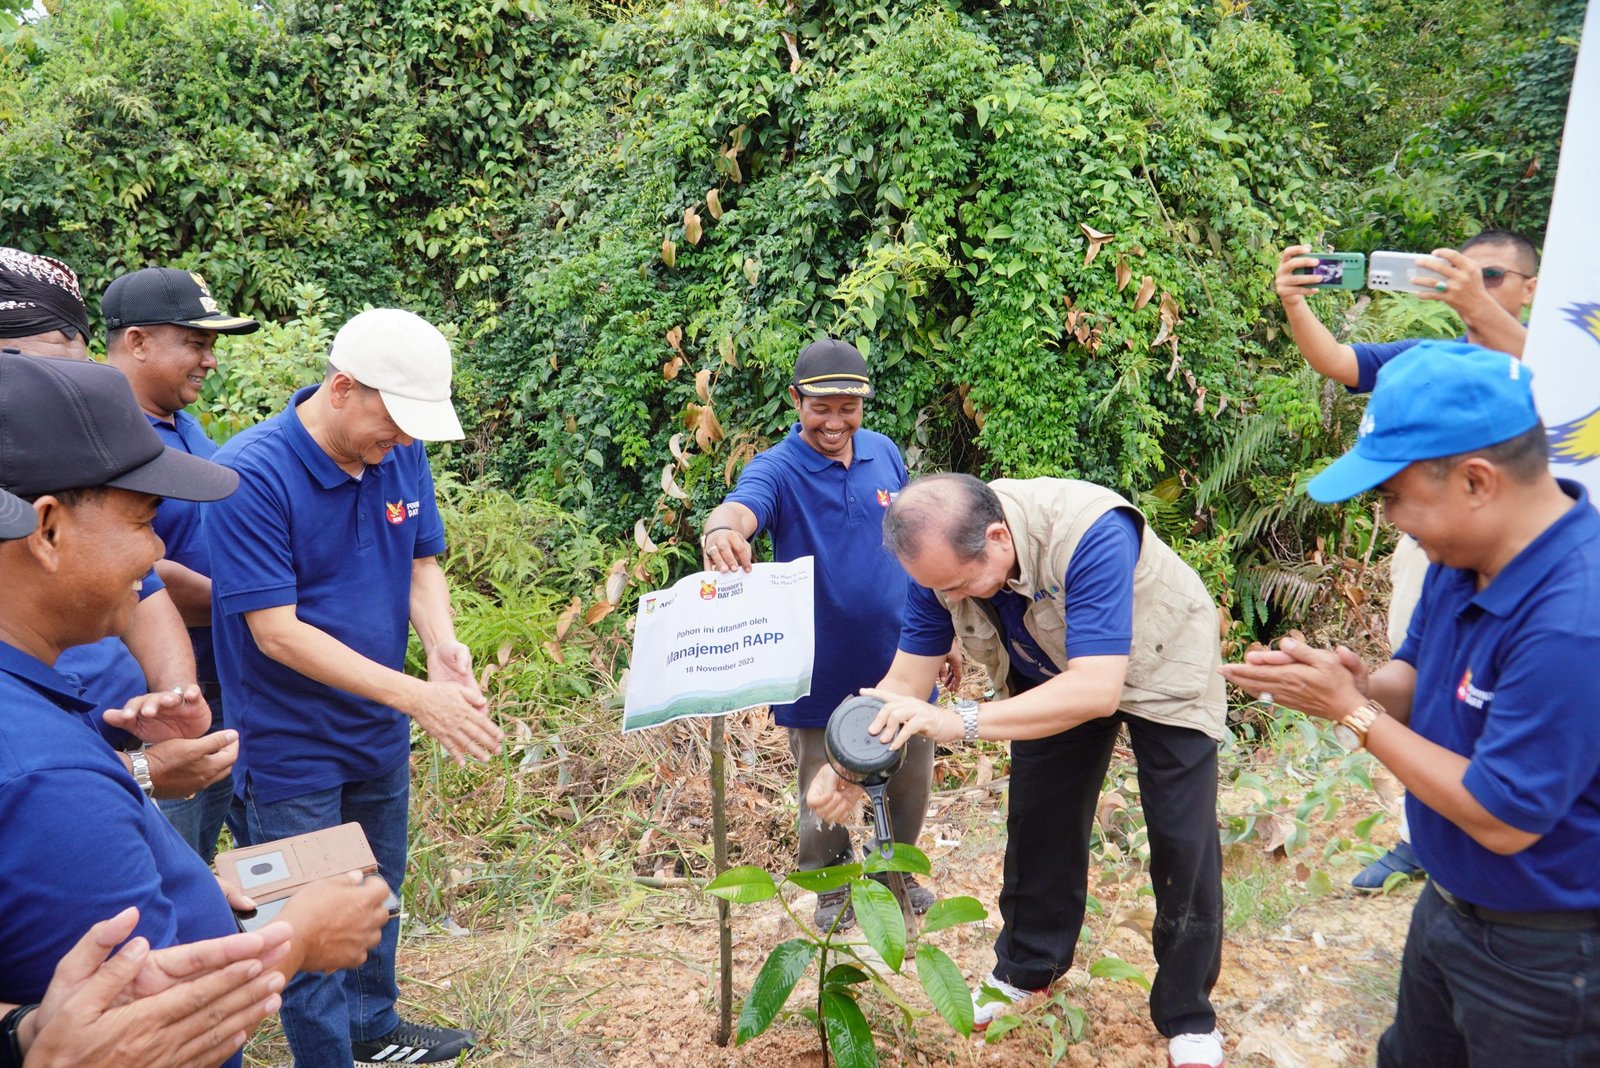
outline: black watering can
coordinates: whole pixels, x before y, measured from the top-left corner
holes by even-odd
[[[872,804],[876,840],[873,848],[892,858],[894,846],[885,795],[886,785],[904,762],[904,749],[891,749],[867,730],[884,705],[878,698],[855,696],[846,699],[831,714],[824,736],[826,754],[833,769],[840,777],[865,789]]]

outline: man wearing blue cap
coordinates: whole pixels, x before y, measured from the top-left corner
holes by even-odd
[[[1317,650],[1290,640],[1222,670],[1240,688],[1337,723],[1336,735],[1349,748],[1367,748],[1406,785],[1414,847],[1433,878],[1415,908],[1404,954],[1396,1019],[1379,1043],[1379,1066],[1600,1063],[1600,1001],[1585,993],[1600,981],[1600,683],[1600,520],[1581,485],[1550,476],[1546,434],[1533,405],[1529,370],[1511,356],[1466,344],[1427,341],[1382,369],[1355,447],[1307,487],[1314,499],[1333,502],[1379,487],[1392,522],[1419,542],[1431,564],[1405,640],[1389,663],[1371,673],[1349,649]]]
[[[1540,260],[1536,249],[1526,236],[1502,229],[1487,229],[1466,241],[1459,250],[1439,249],[1417,265],[1440,275],[1434,292],[1416,294],[1417,299],[1441,301],[1459,315],[1466,333],[1459,340],[1520,356],[1528,333],[1521,316],[1534,297]],[[1294,245],[1281,254],[1275,282],[1291,337],[1312,370],[1345,385],[1353,393],[1370,393],[1381,366],[1422,341],[1419,337],[1387,342],[1341,343],[1322,322],[1306,300],[1317,280],[1309,270],[1317,261],[1307,245]],[[1387,563],[1391,583],[1387,627],[1391,651],[1400,646],[1419,595],[1428,562],[1413,539],[1401,537]],[[1351,885],[1363,891],[1382,891],[1396,874],[1413,877],[1425,874],[1410,847],[1409,831],[1402,816],[1397,844],[1356,876]]]

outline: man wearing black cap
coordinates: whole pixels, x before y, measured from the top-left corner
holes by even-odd
[[[211,717],[197,684],[193,653],[184,637],[183,620],[154,569],[142,581],[140,602],[124,634],[64,651],[54,666],[103,708],[109,707],[107,718],[127,719],[130,713],[185,717],[197,735]],[[87,361],[88,318],[75,273],[61,261],[11,248],[0,248],[0,351]],[[192,794],[228,771],[237,749],[230,737],[193,738],[186,735],[123,754],[138,782],[152,796],[177,800]],[[114,745],[123,746],[131,740],[97,714],[92,721]]]
[[[147,268],[114,279],[100,302],[107,325],[107,362],[124,373],[142,410],[166,446],[203,458],[211,458],[217,449],[196,418],[183,409],[197,400],[207,375],[218,365],[213,350],[219,334],[244,335],[260,328],[256,320],[223,314],[200,274],[169,268]],[[196,668],[195,679],[211,709],[213,733],[223,728],[223,705],[211,639],[211,588],[209,559],[200,530],[200,505],[170,498],[159,506],[153,526],[165,545],[165,555],[155,568],[187,626]],[[232,775],[226,775],[192,797],[161,800],[161,808],[188,843],[209,863],[215,852],[218,836],[233,799]],[[231,822],[236,841],[245,841],[242,815]]]
[[[40,1002],[55,969],[95,919],[138,907],[136,931],[156,949],[229,935],[237,929],[231,907],[254,907],[241,893],[226,895],[208,868],[182,841],[84,719],[92,705],[52,666],[64,649],[96,640],[123,627],[136,605],[141,578],[161,554],[161,544],[150,525],[158,499],[216,500],[234,491],[238,476],[222,467],[168,448],[140,414],[122,374],[96,363],[13,355],[0,359],[0,489],[31,502],[36,529],[26,533],[13,505],[1,509],[3,533],[19,535],[0,542],[0,828],[0,1002],[22,1005]],[[287,976],[298,970],[348,967],[364,958],[387,919],[381,882],[363,886],[357,876],[325,881],[288,902],[282,916],[294,931],[287,956],[273,965]]]
[[[830,713],[844,698],[880,681],[894,656],[907,589],[907,574],[881,544],[882,516],[908,479],[897,445],[882,435],[861,427],[865,402],[875,397],[866,362],[854,345],[826,338],[808,345],[798,356],[789,393],[798,418],[786,438],[745,465],[735,489],[706,519],[702,541],[704,566],[726,572],[753,564],[751,540],[761,529],[771,533],[775,560],[815,557],[816,666],[811,693],[792,704],[773,708],[777,723],[786,728],[801,784],[798,863],[802,871],[848,862],[854,852],[847,827],[822,822],[805,804],[804,787],[826,761],[823,736]],[[933,748],[924,738],[907,747],[906,763],[891,781],[888,797],[896,841],[914,844],[922,828],[931,780]],[[821,930],[853,924],[848,888],[820,894],[814,920]],[[908,897],[918,913],[932,904],[932,894],[907,876]],[[951,650],[949,671],[959,671],[959,653]]]

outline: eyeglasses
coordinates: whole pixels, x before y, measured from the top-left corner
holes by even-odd
[[[1499,287],[1507,275],[1516,275],[1525,279],[1535,277],[1523,272],[1497,267],[1483,267],[1481,271],[1484,286],[1488,289],[1493,289]]]

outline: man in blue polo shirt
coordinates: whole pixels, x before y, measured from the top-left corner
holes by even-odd
[[[1153,1022],[1169,1040],[1169,1063],[1180,1068],[1218,1068],[1224,1056],[1209,993],[1220,971],[1222,895],[1216,808],[1217,754],[1225,710],[1213,602],[1199,577],[1148,529],[1140,513],[1116,493],[1084,481],[1045,478],[985,483],[969,475],[943,474],[912,482],[888,511],[883,538],[913,580],[897,653],[881,684],[862,692],[886,701],[873,732],[894,748],[920,736],[943,744],[980,738],[1013,742],[1004,880],[998,900],[1004,925],[995,947],[996,966],[974,997],[974,1027],[983,1029],[1006,1007],[1043,991],[1070,968],[1084,915],[1093,820],[1114,743],[1126,726],[1137,762],[1157,912],[1152,935],[1158,971],[1149,999]],[[922,699],[953,634],[993,681],[998,698],[982,703],[958,700],[952,709]],[[831,819],[846,811],[860,794],[824,766],[808,789],[811,806]]]
[[[1459,315],[1467,333],[1459,340],[1520,356],[1528,333],[1521,316],[1536,292],[1539,257],[1533,244],[1521,234],[1491,228],[1466,241],[1459,250],[1440,249],[1420,265],[1444,275],[1434,293],[1414,294],[1420,299],[1442,301]],[[1423,339],[1413,338],[1390,342],[1340,343],[1311,309],[1307,298],[1316,279],[1311,273],[1295,273],[1316,264],[1306,245],[1296,245],[1282,252],[1275,281],[1291,336],[1313,370],[1344,385],[1353,393],[1370,393],[1382,366]],[[1420,592],[1428,562],[1412,539],[1402,534],[1389,561],[1391,592],[1387,628],[1391,651],[1400,647]],[[1410,848],[1409,833],[1403,813],[1397,845],[1353,878],[1352,885],[1363,891],[1383,891],[1392,875],[1419,876],[1425,872]]]
[[[222,313],[200,275],[170,268],[147,268],[113,279],[100,303],[107,327],[106,361],[127,376],[137,402],[166,445],[206,459],[217,451],[201,425],[185,408],[197,400],[207,375],[218,365],[213,349],[219,335],[246,335],[260,328],[258,321]],[[200,532],[201,506],[172,498],[159,505],[154,526],[166,549],[155,569],[186,624],[194,655],[197,683],[210,707],[213,732],[223,729],[223,704],[211,642],[211,591],[209,559]],[[195,795],[159,801],[163,812],[200,856],[210,863],[233,796],[232,776],[226,774]],[[242,820],[235,819],[231,828],[237,843],[246,841]]]
[[[798,420],[778,444],[753,458],[743,469],[735,489],[706,519],[702,541],[705,567],[725,571],[752,566],[751,540],[762,530],[770,532],[776,561],[815,557],[816,670],[810,695],[773,710],[778,724],[786,728],[801,784],[798,865],[803,871],[847,862],[854,852],[847,826],[821,823],[806,805],[803,787],[826,761],[823,738],[829,715],[844,698],[880,679],[894,655],[908,583],[905,572],[881,544],[883,514],[908,479],[898,447],[883,435],[861,428],[865,402],[875,397],[864,357],[846,341],[826,339],[809,344],[798,356],[789,392]],[[891,781],[887,797],[895,839],[913,845],[921,832],[931,783],[932,744],[920,743],[909,750],[904,765]],[[848,887],[820,894],[814,920],[820,930],[853,925]],[[916,912],[925,912],[934,899],[930,891],[906,877],[907,896]],[[959,672],[959,656],[946,641],[947,658]]]
[[[1432,878],[1415,906],[1404,954],[1395,1022],[1379,1042],[1380,1066],[1600,1064],[1600,1002],[1586,992],[1600,983],[1600,615],[1600,520],[1580,484],[1551,477],[1547,441],[1530,393],[1531,372],[1508,355],[1457,343],[1427,341],[1392,362],[1381,371],[1355,447],[1307,485],[1317,501],[1340,501],[1377,486],[1391,520],[1418,541],[1432,563],[1404,642],[1389,664],[1370,672],[1350,650],[1323,651],[1290,640],[1224,670],[1228,679],[1247,691],[1337,723],[1335,734],[1350,748],[1366,748],[1405,784],[1414,848]]]
[[[63,651],[121,629],[137,606],[140,581],[162,551],[150,524],[160,497],[210,501],[233,491],[237,476],[217,465],[166,448],[141,415],[124,378],[112,368],[86,362],[12,355],[0,360],[0,488],[32,503],[34,530],[25,533],[8,504],[0,544],[0,828],[0,1002],[23,1005],[40,1001],[58,964],[94,921],[138,908],[135,932],[156,949],[225,936],[237,929],[229,899],[213,874],[148,800],[84,716],[94,705],[51,666]],[[271,965],[288,974],[300,967],[346,967],[364,958],[385,920],[382,885],[361,886],[358,880],[310,887],[284,907],[282,917],[293,930],[288,954]],[[241,896],[231,904],[253,907]]]
[[[386,880],[398,896],[406,864],[410,736],[412,719],[458,760],[491,757],[502,740],[473,676],[470,654],[454,635],[447,582],[437,559],[446,546],[423,440],[452,440],[463,436],[451,403],[451,356],[447,339],[420,317],[397,309],[375,309],[354,316],[335,336],[324,382],[298,391],[282,413],[232,438],[215,458],[240,473],[240,490],[206,510],[203,528],[212,567],[214,647],[229,723],[242,737],[234,778],[251,841],[264,841],[354,821],[362,825]],[[354,1061],[450,1062],[473,1043],[471,1032],[402,1021],[395,1011],[398,918],[387,926],[379,949],[360,970],[335,976],[300,976],[286,988],[282,1022],[298,1068],[347,1068]],[[429,668],[426,682],[404,673],[409,621],[419,635]]]

